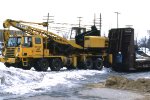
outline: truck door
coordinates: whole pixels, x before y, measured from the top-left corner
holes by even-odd
[[[26,56],[31,57],[33,52],[32,51],[32,37],[30,36],[25,36],[21,39],[23,40],[22,43],[23,41],[22,46],[22,52],[23,56]],[[21,44],[20,43],[19,41],[20,41],[19,39],[17,45]],[[10,43],[11,43],[11,42],[10,41]]]
[[[43,38],[41,37],[33,37],[33,56],[35,57],[39,57],[43,56]]]

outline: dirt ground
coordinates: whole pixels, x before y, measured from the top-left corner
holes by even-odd
[[[113,88],[124,89],[129,90],[133,90],[143,92],[150,93],[150,79],[140,78],[136,80],[127,79],[127,78],[119,76],[110,76],[106,81],[104,84],[105,87]]]
[[[127,78],[120,76],[110,76],[104,83],[92,84],[88,85],[89,87],[98,88],[109,88],[116,89],[127,90],[137,92],[143,94],[145,97],[141,100],[150,100],[150,79],[140,78],[136,80],[127,79]],[[137,99],[135,100],[139,100],[141,99]]]

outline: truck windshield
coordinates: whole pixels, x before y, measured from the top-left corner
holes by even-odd
[[[8,41],[8,42],[7,46],[10,47],[18,47],[21,43],[21,37],[10,37]]]

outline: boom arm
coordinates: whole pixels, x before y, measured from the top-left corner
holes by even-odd
[[[75,48],[81,49],[83,48],[75,43],[73,43],[64,38],[61,37],[51,32],[48,32],[44,30],[33,27],[27,25],[21,24],[24,23],[28,23],[41,25],[46,26],[49,24],[47,23],[37,23],[31,22],[19,21],[8,19],[3,23],[3,27],[6,28],[10,28],[10,26],[12,26],[25,32],[28,34],[33,35],[40,35],[45,37],[49,37],[50,38],[56,42],[61,44],[70,45]]]

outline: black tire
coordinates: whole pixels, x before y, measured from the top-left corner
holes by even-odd
[[[93,69],[93,60],[91,58],[87,58],[84,63],[84,69]]]
[[[85,67],[84,62],[78,62],[77,68],[80,69],[85,69]]]
[[[102,70],[103,66],[103,60],[101,58],[97,58],[95,62],[94,68],[97,70]]]
[[[6,62],[7,63],[4,63],[5,66],[9,68],[11,65],[12,67],[12,65]]]
[[[20,68],[26,70],[30,70],[31,68],[31,66],[24,66],[23,67],[22,62],[21,62],[14,64],[15,69],[16,68]]]
[[[29,70],[33,67],[29,66],[22,66],[22,69],[27,70]]]
[[[50,69],[51,67],[51,71],[58,71],[63,67],[62,60],[58,58],[54,58],[53,60],[52,58]]]
[[[48,67],[49,67],[49,63],[47,59],[40,59],[37,61],[37,65],[36,63],[34,67],[36,71],[47,71]]]
[[[23,66],[21,62],[19,62],[12,65],[16,68],[23,68]]]
[[[72,65],[73,64],[69,65],[66,66],[67,70],[77,69]]]
[[[70,60],[68,60],[66,66],[67,69],[69,70],[76,69],[75,65],[74,67]]]

